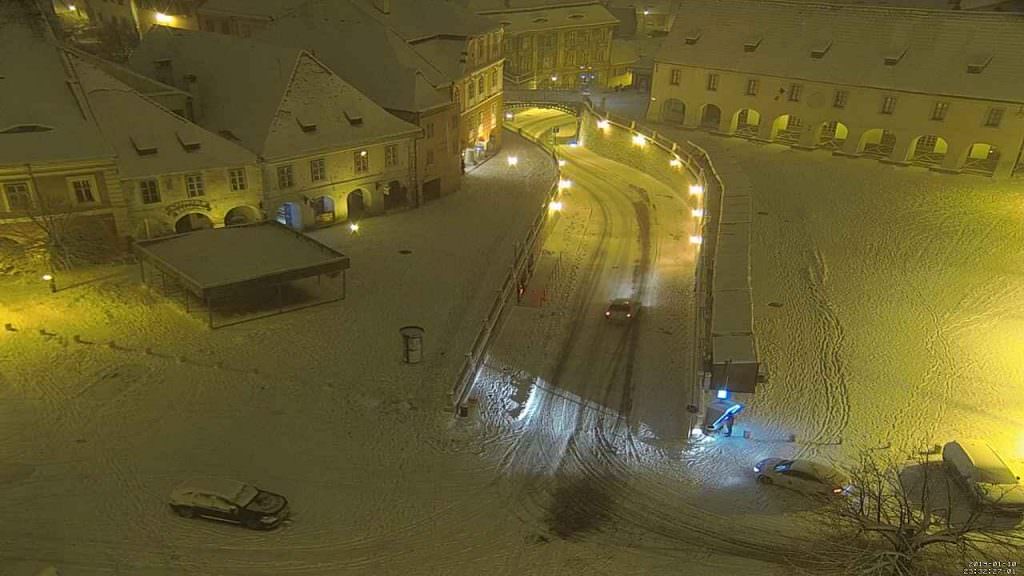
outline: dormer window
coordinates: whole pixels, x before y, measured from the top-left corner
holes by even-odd
[[[363,124],[363,119],[361,115],[356,112],[346,110],[344,113],[345,118],[347,119],[350,125],[355,126],[359,126]]]
[[[827,54],[831,47],[833,41],[829,40],[816,46],[812,47],[811,52],[811,57],[817,59],[823,58],[825,54]]]
[[[884,64],[888,66],[894,66],[900,62],[906,53],[908,48],[906,46],[902,46],[892,50],[884,58]]]
[[[183,149],[187,152],[193,152],[198,151],[201,147],[200,141],[193,136],[187,133],[181,131],[177,131],[176,134],[178,140]]]
[[[305,133],[311,133],[317,131],[317,124],[310,119],[309,118],[297,117],[296,120],[301,130]]]
[[[981,74],[992,60],[992,54],[978,54],[980,55],[975,55],[969,59],[967,66],[967,73],[972,74]]]
[[[756,51],[762,41],[762,37],[758,36],[748,39],[744,44],[744,51],[749,53]]]
[[[130,140],[139,156],[144,156],[155,155],[158,150],[156,144],[147,138],[140,136],[131,136]]]
[[[686,33],[685,39],[685,44],[690,45],[695,45],[700,38],[702,34],[701,30],[696,29],[690,31]]]

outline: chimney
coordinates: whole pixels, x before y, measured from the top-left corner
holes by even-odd
[[[390,14],[391,8],[390,9],[391,4],[390,0],[373,0],[373,4],[375,8],[379,11],[384,14]]]

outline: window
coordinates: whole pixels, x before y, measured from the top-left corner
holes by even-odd
[[[204,183],[202,174],[190,174],[186,176],[186,193],[189,198],[201,196],[205,195]]]
[[[387,145],[385,148],[385,167],[391,167],[398,165],[397,149],[397,145]]]
[[[468,99],[471,100],[475,98],[475,84],[471,79],[468,83]]]
[[[367,172],[369,169],[368,152],[365,150],[361,150],[354,153],[354,169],[357,174]]]
[[[895,108],[896,104],[896,96],[884,96],[882,102],[881,113],[890,115],[894,113]]]
[[[498,76],[496,71],[492,70],[490,73],[490,87],[492,90],[496,89],[498,84],[497,82]]]
[[[76,179],[70,179],[69,182],[76,202],[80,204],[87,203],[92,203],[96,202],[93,189],[94,187],[92,178],[78,178]]]
[[[310,160],[310,178],[312,182],[319,182],[326,179],[326,172],[325,159],[321,158]]]
[[[477,90],[480,96],[484,96],[485,92],[485,82],[482,74],[477,80]]]
[[[942,102],[936,102],[933,108],[931,116],[931,120],[942,121],[945,119],[949,107],[948,103]]]
[[[748,79],[746,91],[746,94],[752,96],[757,95],[759,88],[759,79]]]
[[[706,89],[709,91],[717,91],[719,76],[719,74],[709,73],[707,77],[707,82]]]
[[[247,183],[245,169],[243,168],[238,168],[236,169],[230,169],[228,172],[231,191],[243,191],[247,189]]]
[[[1000,125],[1001,121],[1004,111],[1002,108],[990,108],[987,113],[984,125],[987,127],[997,127]]]
[[[156,179],[149,179],[145,180],[139,181],[139,191],[142,204],[150,204],[159,203],[161,200],[158,183]]]
[[[427,122],[425,126],[425,136],[429,139],[434,137],[434,126],[433,122]]]
[[[802,92],[802,84],[791,84],[789,89],[788,100],[792,102],[799,102]]]
[[[15,182],[13,183],[8,183],[4,185],[4,194],[8,211],[21,211],[28,210],[32,207],[32,203],[28,185],[26,182]]]
[[[845,108],[848,100],[848,92],[845,90],[836,90],[834,93],[833,103],[833,107],[838,108]]]
[[[434,151],[432,150],[427,150],[426,153],[426,164],[429,165],[433,165],[434,163],[435,158]]]
[[[294,177],[292,164],[277,167],[277,178],[278,188],[281,189],[291,188],[294,184]]]
[[[670,81],[669,79],[671,85],[680,85],[681,81],[681,70],[673,68],[670,72]]]

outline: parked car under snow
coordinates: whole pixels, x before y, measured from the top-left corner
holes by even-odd
[[[278,526],[289,515],[288,500],[281,495],[259,489],[253,486],[232,480],[206,478],[192,480],[176,487],[171,493],[169,503],[171,508],[179,515],[186,518],[199,517],[239,524],[252,529],[269,529]]]

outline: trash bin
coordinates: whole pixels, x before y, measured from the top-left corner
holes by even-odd
[[[415,364],[421,362],[422,358],[422,344],[424,329],[418,326],[406,326],[399,329],[403,340],[403,358],[405,363]]]

